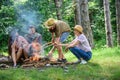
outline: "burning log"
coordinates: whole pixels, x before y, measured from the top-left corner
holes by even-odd
[[[39,63],[37,63],[33,66],[37,67],[35,68],[44,67],[46,63],[45,62],[43,63],[37,62]]]
[[[21,67],[24,68],[29,68],[36,67],[34,68],[47,67],[54,66],[61,67],[65,67],[66,65],[70,65],[74,64],[70,62],[64,63],[55,61],[51,61],[47,58],[45,57],[41,57],[41,59],[40,57],[38,61],[37,59],[35,60],[31,60],[31,58],[27,59],[26,58],[23,62],[19,62],[17,63],[22,63]],[[3,69],[11,67],[9,65],[13,64],[13,63],[12,59],[11,59],[6,56],[2,56],[1,58],[0,56],[0,69]],[[35,57],[34,56],[34,58],[35,58]]]
[[[45,67],[56,66],[65,67],[66,65],[70,65],[74,64],[69,62],[65,63],[55,61],[51,61],[47,59],[44,57],[42,59],[41,57],[39,61],[30,61],[29,59],[25,60],[22,66],[20,67],[24,68],[29,67],[33,67],[38,68],[43,67],[47,66]]]

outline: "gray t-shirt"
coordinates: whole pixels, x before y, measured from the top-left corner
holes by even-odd
[[[38,38],[38,42],[41,43],[42,43],[42,38],[41,34],[40,34],[36,32],[37,33],[31,34],[27,34],[26,33],[25,38],[29,43],[33,43],[31,42],[33,41],[37,38]]]
[[[83,50],[87,52],[92,50],[91,49],[91,48],[87,39],[85,35],[83,34],[82,34],[78,36],[74,39],[80,41],[80,43],[76,46]]]

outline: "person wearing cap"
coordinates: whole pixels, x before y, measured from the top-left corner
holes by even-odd
[[[77,57],[78,61],[74,62],[75,63],[86,64],[88,60],[89,61],[91,59],[92,55],[91,48],[88,41],[86,37],[83,33],[83,29],[82,26],[78,25],[77,24],[74,28],[74,34],[76,38],[71,42],[67,44],[55,44],[57,45],[66,46],[66,50],[68,50],[68,49]]]
[[[45,23],[46,26],[52,34],[52,41],[53,45],[56,41],[56,43],[61,43],[65,41],[69,35],[70,31],[71,30],[69,25],[65,22],[60,20],[56,20],[52,18],[49,18]],[[63,46],[56,46],[58,47],[53,46],[53,47],[48,54],[48,56],[51,60],[52,59],[52,55],[54,50],[55,50],[56,47],[58,51],[58,57],[57,61],[60,62],[67,62],[67,61],[64,56],[63,54],[62,47]]]

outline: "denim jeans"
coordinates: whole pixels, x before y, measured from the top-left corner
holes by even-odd
[[[91,51],[87,52],[84,52],[86,51],[79,49],[81,48],[76,47],[72,47],[68,49],[79,59],[82,58],[87,61],[91,59],[92,55],[92,52]]]
[[[64,42],[68,37],[70,33],[71,32],[63,32],[60,38],[60,42]]]

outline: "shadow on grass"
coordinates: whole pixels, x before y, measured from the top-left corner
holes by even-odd
[[[88,62],[89,65],[95,67],[93,66],[100,67],[101,68],[99,64],[97,63]]]

